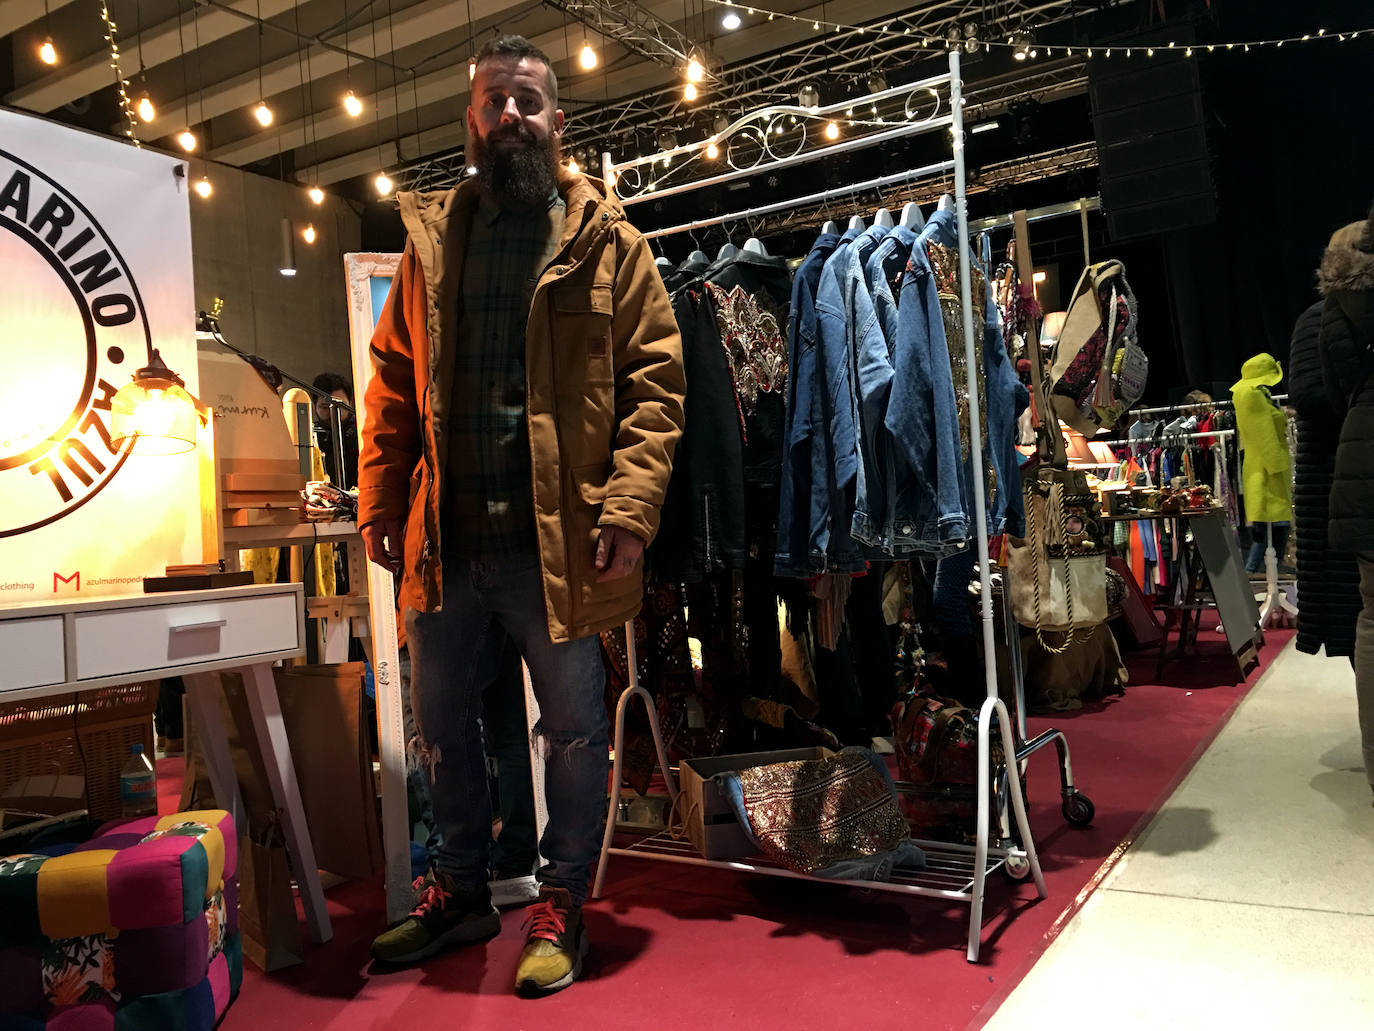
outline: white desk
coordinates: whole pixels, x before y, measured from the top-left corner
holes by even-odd
[[[299,583],[25,603],[0,610],[0,701],[12,701],[181,675],[217,799],[232,813],[237,827],[244,827],[243,810],[212,671],[240,672],[276,804],[281,809],[287,846],[300,886],[308,924],[315,942],[329,941],[332,932],[272,673],[272,663],[304,653],[304,594]]]

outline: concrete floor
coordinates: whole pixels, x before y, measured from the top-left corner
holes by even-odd
[[[1232,1028],[1243,1029],[1374,1027],[1374,799],[1361,762],[1353,674],[1348,660],[1302,655],[1289,643],[1190,774],[1096,893],[987,1024],[988,1029],[1153,1029]]]

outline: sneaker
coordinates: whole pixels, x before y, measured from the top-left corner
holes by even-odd
[[[460,893],[449,874],[436,873],[430,877],[417,879],[413,886],[419,893],[419,900],[405,921],[377,937],[372,943],[371,954],[378,961],[393,964],[413,963],[427,958],[446,948],[489,939],[500,932],[500,915],[492,903],[489,890],[484,886],[477,893]]]
[[[517,992],[532,994],[548,993],[567,987],[580,975],[589,944],[581,916],[581,907],[572,905],[570,893],[565,889],[545,885],[541,887],[539,901],[528,907],[525,925],[528,929],[528,937],[517,968],[515,983]]]
[[[504,876],[499,873],[489,884],[493,904],[498,910],[520,906],[528,906],[539,898],[540,890],[534,874]]]

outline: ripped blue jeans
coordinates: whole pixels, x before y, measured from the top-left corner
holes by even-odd
[[[493,826],[480,721],[483,692],[499,678],[503,642],[508,634],[528,666],[541,714],[533,742],[544,754],[548,824],[539,845],[544,864],[538,873],[539,882],[567,889],[577,905],[586,900],[591,865],[599,853],[607,795],[608,726],[604,700],[605,672],[597,636],[556,644],[550,640],[539,560],[531,556],[498,560],[444,559],[443,609],[429,614],[407,609],[405,619],[412,665],[411,694],[418,736],[417,753],[430,778],[435,819],[443,838],[435,865],[467,892],[484,888]]]

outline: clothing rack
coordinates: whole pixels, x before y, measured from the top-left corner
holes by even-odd
[[[1140,416],[1156,414],[1181,413],[1202,410],[1229,409],[1233,407],[1233,402],[1228,400],[1220,401],[1188,403],[1175,405],[1138,409],[1133,409],[1129,414]],[[1288,394],[1271,395],[1271,401],[1284,401],[1288,399]]]
[[[919,895],[970,906],[967,957],[971,963],[978,960],[986,879],[999,869],[1014,877],[1032,876],[1040,899],[1048,896],[1026,812],[1020,777],[1009,777],[1008,794],[1021,846],[1008,841],[993,848],[989,842],[992,799],[990,734],[995,720],[1006,757],[1018,756],[1010,716],[998,690],[980,408],[977,390],[968,398],[983,642],[985,693],[978,724],[978,762],[977,809],[974,846],[917,840],[928,861],[920,872],[897,871],[892,882],[826,881],[871,890]],[[664,780],[676,802],[678,786],[670,770],[653,699],[639,684],[633,620],[625,624],[629,683],[618,701],[614,733],[613,783],[601,853],[592,894],[601,897],[609,855],[626,855],[677,863],[794,878],[810,879],[762,860],[734,861],[706,860],[665,831],[623,849],[612,845],[622,786],[621,775],[626,710],[636,696],[644,703]],[[959,277],[965,352],[968,369],[978,368],[970,275],[970,230],[968,222],[960,50],[948,53],[949,73],[923,81],[923,86],[949,84],[956,212],[961,260]],[[791,164],[827,156],[835,148],[819,148],[786,160]],[[607,183],[617,183],[615,167],[608,155],[602,159]],[[749,169],[756,174],[780,167],[777,161]]]
[[[744,222],[780,211],[812,204],[824,203],[871,189],[878,189],[904,181],[951,170],[954,164],[953,160],[946,160],[903,172],[883,176],[845,187],[822,191],[805,196],[768,204],[725,215],[696,220],[668,228],[643,232],[644,239],[653,239],[706,228],[732,222]]]
[[[1164,446],[1181,446],[1174,441],[1184,441],[1205,438],[1223,438],[1233,436],[1237,433],[1234,429],[1225,429],[1221,430],[1192,432],[1186,433],[1163,433],[1159,442]],[[1154,437],[1147,438],[1130,438],[1102,441],[1089,439],[1088,444],[1100,444],[1112,447],[1130,447],[1154,443]]]

